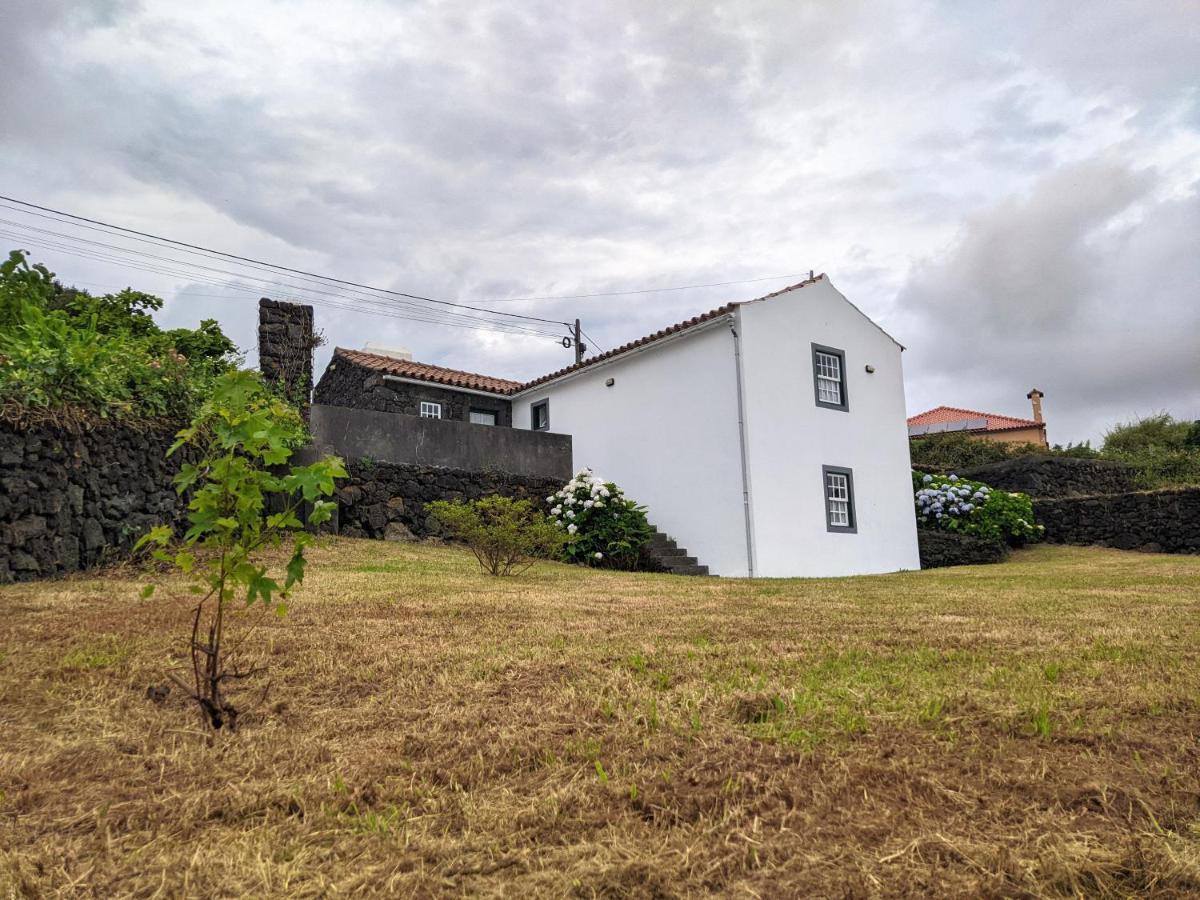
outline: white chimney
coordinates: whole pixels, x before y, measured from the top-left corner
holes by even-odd
[[[364,346],[363,351],[371,354],[388,357],[393,359],[405,361],[411,361],[413,357],[411,352],[404,348],[389,347],[368,341]]]

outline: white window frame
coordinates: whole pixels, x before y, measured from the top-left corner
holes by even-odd
[[[812,362],[815,398],[818,407],[848,412],[848,401],[845,352],[840,349],[812,343]],[[837,400],[833,399],[835,389]]]
[[[857,533],[857,525],[852,468],[826,465],[822,467],[822,492],[827,530],[834,533]]]
[[[476,408],[470,408],[468,419],[472,424],[480,424],[490,426],[496,426],[498,422],[498,416],[495,410],[487,410]],[[475,416],[491,416],[490,421],[477,422]]]
[[[443,407],[440,402],[430,401],[420,401],[419,410],[420,417],[425,418],[441,419]]]

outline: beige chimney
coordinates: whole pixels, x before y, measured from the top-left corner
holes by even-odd
[[[1034,387],[1027,395],[1027,398],[1031,400],[1033,415],[1033,420],[1039,423],[1043,423],[1043,417],[1041,401],[1044,394]]]

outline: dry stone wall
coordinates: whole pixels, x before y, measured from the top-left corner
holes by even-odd
[[[1175,553],[1200,553],[1200,487],[1148,492],[1132,492],[1099,496],[1034,500],[1034,510],[1037,521],[1045,527],[1045,538],[1048,542],[1085,545],[1100,545],[1123,549]]]

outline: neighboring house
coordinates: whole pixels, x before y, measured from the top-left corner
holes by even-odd
[[[989,441],[1016,444],[1032,443],[1047,447],[1046,428],[1042,413],[1041,400],[1045,395],[1035,388],[1026,395],[1032,405],[1033,419],[1026,419],[948,406],[939,406],[908,418],[908,431],[911,439],[916,439],[939,433],[954,432],[963,432],[975,438]]]
[[[496,424],[572,435],[575,467],[589,466],[647,506],[652,523],[684,544],[716,575],[835,576],[920,568],[913,510],[900,346],[834,288],[823,275],[756,300],[732,303],[525,384],[416,363],[399,353],[384,355],[338,349],[316,392],[316,402],[469,420],[473,410],[495,410]]]

